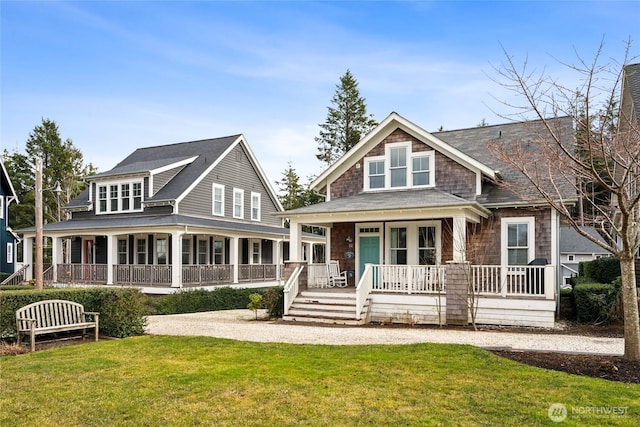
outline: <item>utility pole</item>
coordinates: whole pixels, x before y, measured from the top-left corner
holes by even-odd
[[[43,171],[42,159],[37,158],[35,161],[35,205],[36,247],[35,274],[35,279],[36,289],[43,289],[43,199],[42,177]]]

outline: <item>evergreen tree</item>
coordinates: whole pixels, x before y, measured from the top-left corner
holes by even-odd
[[[33,166],[37,157],[43,160],[43,207],[45,222],[56,222],[64,219],[62,208],[86,188],[86,184],[82,181],[82,177],[95,174],[97,169],[91,164],[84,165],[83,155],[70,139],[63,141],[60,136],[58,127],[54,120],[42,119],[41,124],[35,126],[26,143],[26,155],[15,151],[11,153],[5,150],[3,154],[3,159],[21,204],[13,206],[10,213],[10,223],[15,230],[35,225],[35,219],[35,180]],[[59,184],[62,191],[58,194],[52,190]]]
[[[326,122],[319,125],[321,129],[319,135],[315,140],[318,144],[318,151],[317,158],[328,165],[334,162],[350,149],[377,124],[372,115],[367,115],[365,100],[359,93],[358,82],[348,69],[340,79],[340,83],[337,87],[336,92],[331,100],[332,106],[328,106],[328,112]]]

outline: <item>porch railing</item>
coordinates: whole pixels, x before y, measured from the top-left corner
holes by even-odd
[[[263,281],[270,281],[278,279],[278,270],[281,266],[273,264],[253,264],[249,265],[239,265],[238,272],[238,282]]]
[[[190,265],[182,267],[182,282],[184,286],[190,286],[214,284],[230,283],[232,279],[233,265],[226,264],[222,265],[212,265]]]
[[[553,265],[539,266],[506,266],[484,265],[473,265],[469,268],[474,291],[482,295],[521,296],[543,296],[548,299],[553,299],[555,292],[555,279],[554,275],[555,269]]]
[[[13,273],[0,283],[0,285],[18,285],[25,281],[26,272],[31,265],[25,264],[19,269]]]
[[[56,267],[56,277],[53,277],[53,270],[51,270],[51,275],[48,279],[52,281],[56,281],[60,283],[97,284],[106,284],[107,282],[108,264],[58,264]]]
[[[293,271],[289,279],[285,284],[283,294],[284,292],[284,315],[288,315],[290,307],[295,299],[299,292],[299,277],[301,273],[305,267],[304,265],[300,265]]]
[[[424,265],[374,265],[372,271],[372,292],[396,292],[412,294],[416,294],[420,293],[425,294],[443,292],[445,288],[445,270],[446,266],[442,265],[422,266]]]
[[[114,283],[120,285],[143,286],[171,286],[172,282],[172,265],[113,265]]]

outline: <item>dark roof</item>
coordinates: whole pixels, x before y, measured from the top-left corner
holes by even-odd
[[[67,231],[74,232],[84,230],[90,231],[110,229],[163,226],[182,226],[205,227],[238,232],[258,233],[287,236],[289,235],[289,229],[282,227],[278,227],[259,224],[201,218],[184,215],[134,215],[129,214],[115,216],[105,215],[95,216],[85,219],[73,219],[44,225],[43,229],[47,232],[62,232]],[[36,227],[30,227],[19,231],[22,232],[34,232]]]
[[[472,205],[482,209],[477,203],[459,197],[433,188],[421,189],[393,191],[364,192],[348,197],[340,198],[317,204],[284,212],[280,216],[295,214],[351,212],[357,212],[377,210],[397,210],[423,208],[459,207]]]
[[[608,252],[604,249],[577,232],[573,227],[567,226],[562,226],[560,229],[560,253],[569,254],[608,254]],[[604,240],[594,227],[583,226],[581,229],[598,240],[604,242]]]
[[[529,141],[533,142],[542,138],[548,138],[548,134],[543,122],[539,120],[519,122],[432,133],[436,137],[485,165],[498,172],[502,179],[518,188],[518,194],[498,185],[483,185],[483,193],[476,200],[485,205],[512,203],[519,198],[528,202],[543,202],[540,194],[534,189],[525,176],[508,163],[499,159],[488,147],[492,145],[499,148],[506,148],[517,143],[521,144]],[[563,141],[567,144],[572,144],[575,137],[572,118],[564,117],[550,120]],[[575,189],[568,183],[564,183],[561,188],[564,200],[575,200],[576,196]],[[537,150],[535,143],[522,146],[531,151]]]
[[[625,66],[624,70],[625,74],[625,78],[633,104],[634,110],[635,108],[636,117],[640,117],[640,63],[632,64]]]
[[[175,200],[215,162],[241,135],[237,135],[151,147],[139,148],[132,153],[110,170],[87,178],[90,180],[114,176],[132,174],[140,174],[184,160],[195,157],[196,159],[182,168],[182,170],[152,197],[144,200],[147,202],[161,200]],[[85,191],[67,205],[66,208],[88,206],[88,191]]]

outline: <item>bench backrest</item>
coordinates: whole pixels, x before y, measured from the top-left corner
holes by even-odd
[[[64,300],[46,300],[33,303],[21,308],[16,311],[16,319],[20,329],[28,329],[28,322],[17,319],[32,319],[36,321],[36,328],[49,327],[77,323],[81,323],[84,321],[83,317],[84,309],[82,305],[75,302]]]

